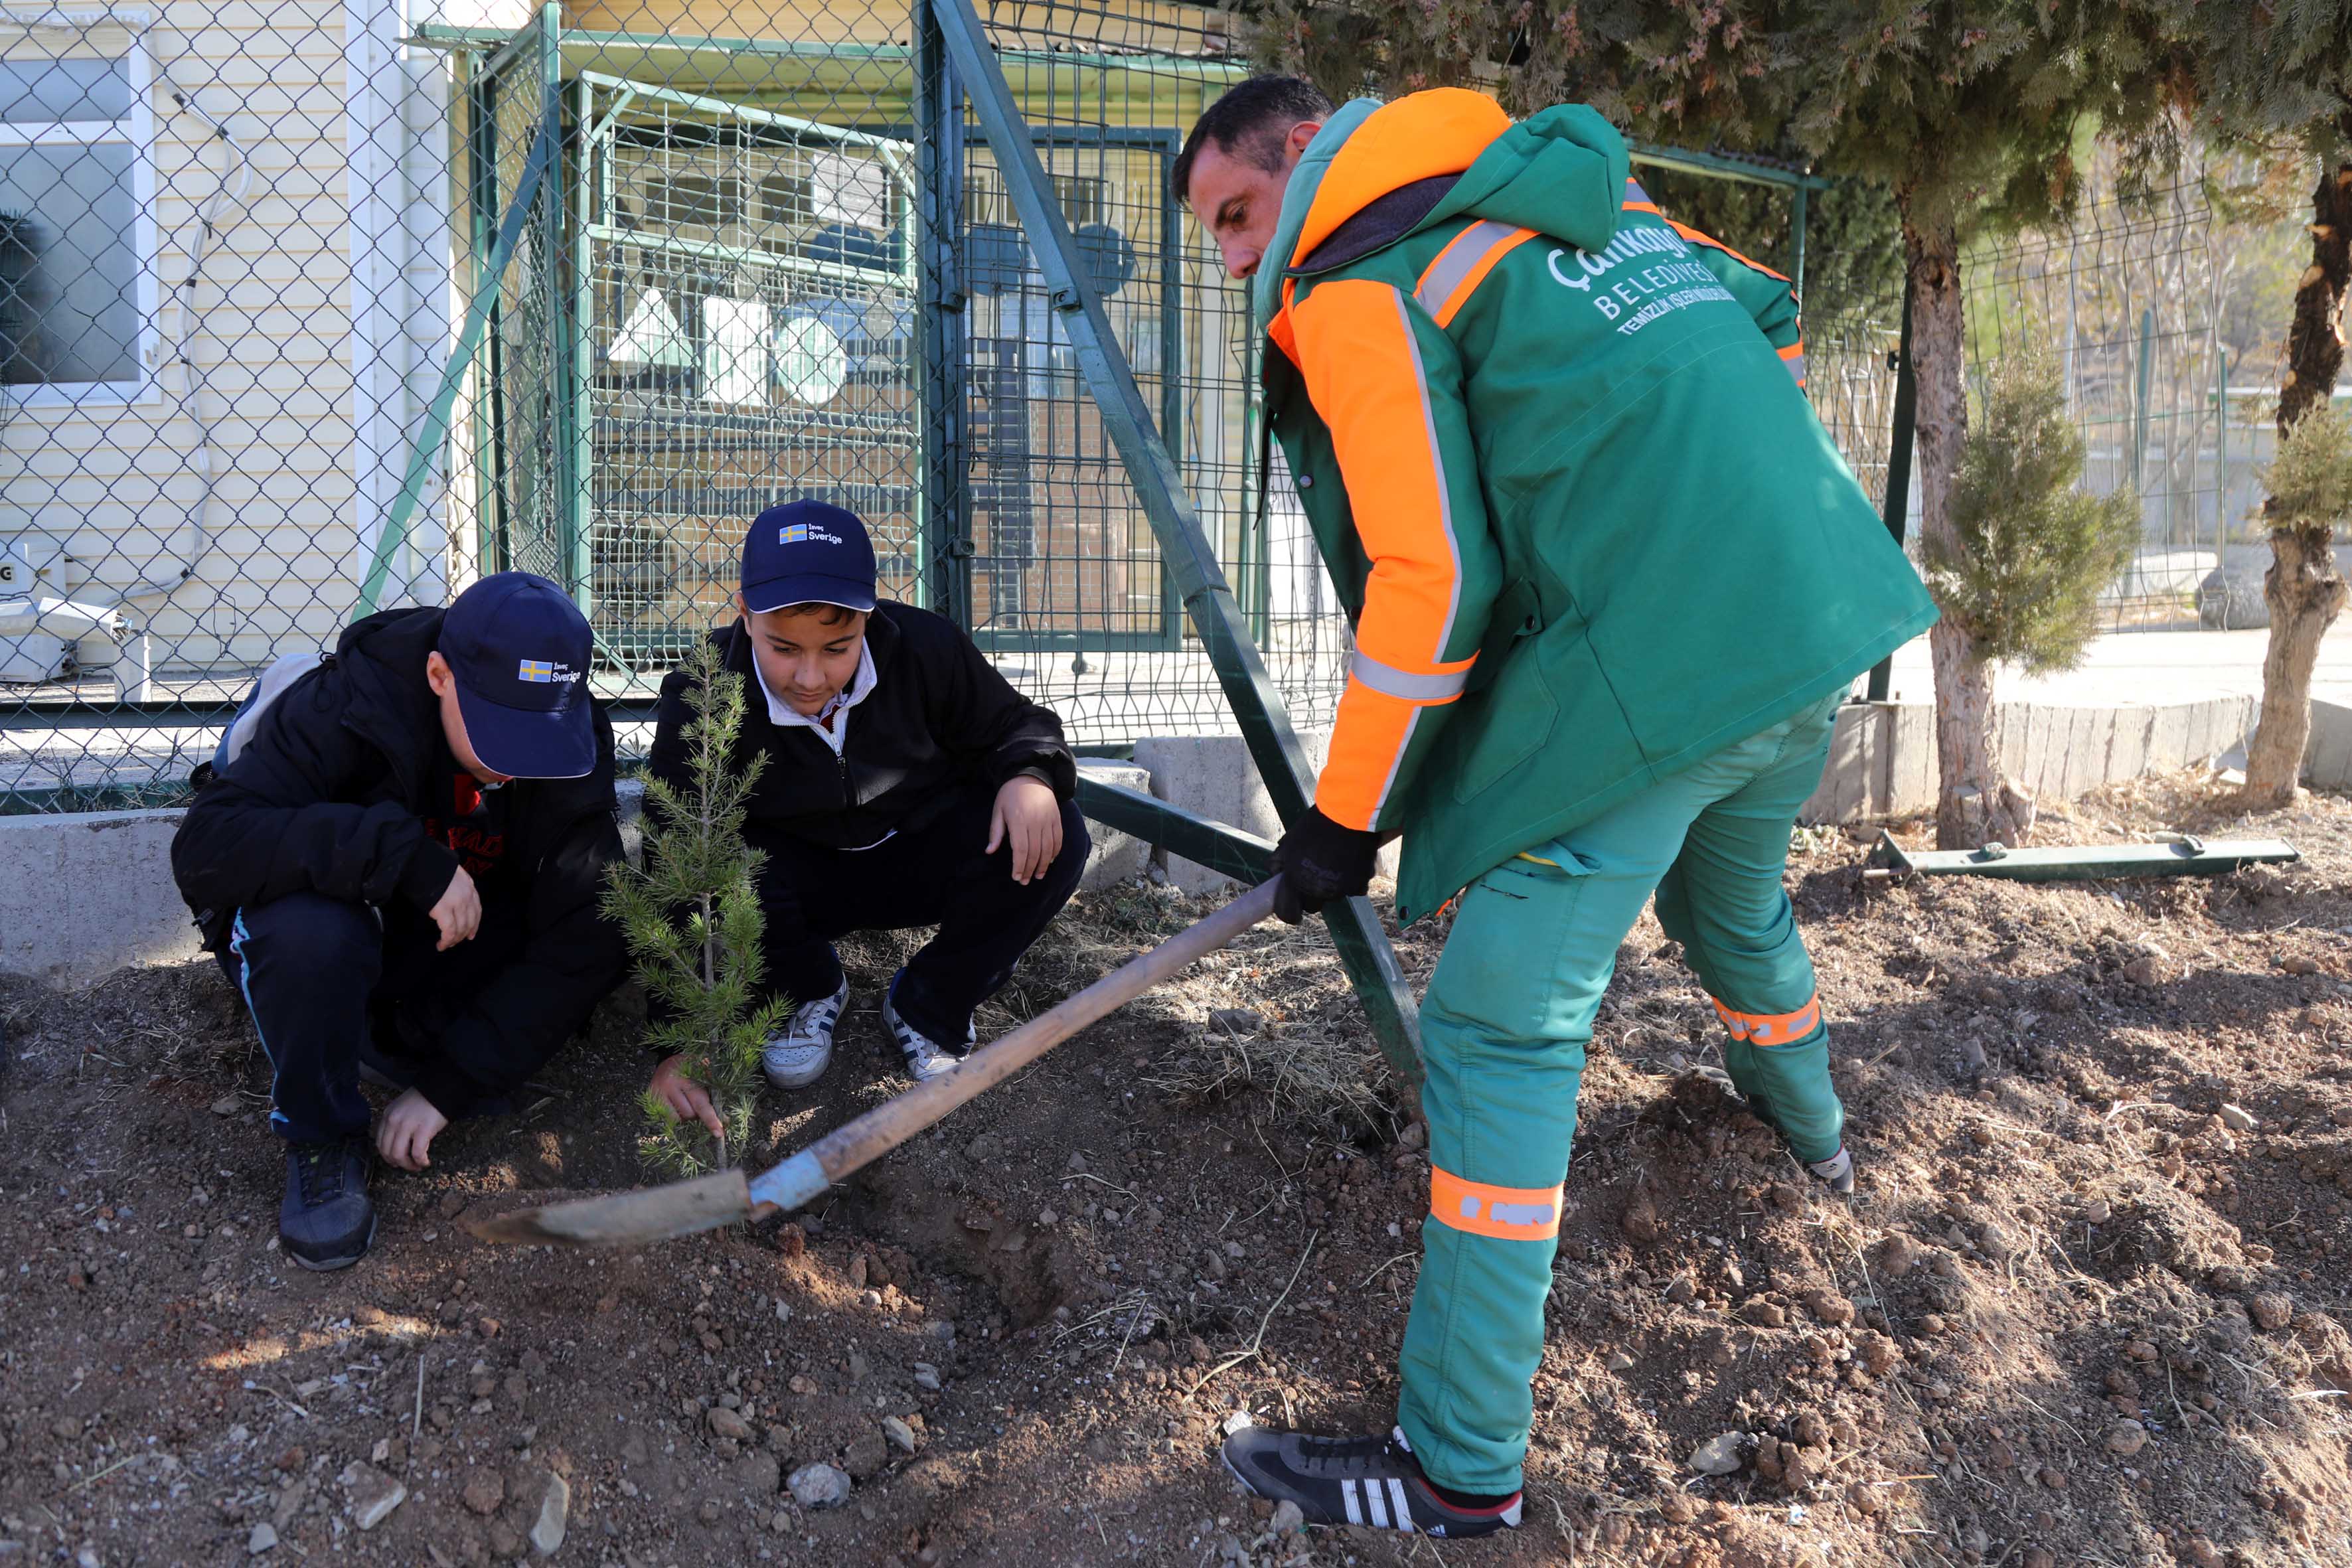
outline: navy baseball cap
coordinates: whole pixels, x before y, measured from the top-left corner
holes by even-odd
[[[766,509],[755,518],[745,538],[741,566],[741,590],[747,612],[759,613],[803,603],[822,603],[868,613],[876,607],[877,565],[870,539],[862,520],[850,511],[817,501],[800,500]]]
[[[556,584],[535,574],[511,570],[483,578],[466,589],[446,613],[436,648],[453,671],[468,740],[481,763],[495,773],[520,778],[573,778],[590,774],[597,760],[595,730],[587,682],[593,640],[587,621],[576,605]]]

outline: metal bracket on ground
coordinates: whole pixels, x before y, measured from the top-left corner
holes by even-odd
[[[2013,848],[1996,843],[1968,851],[1910,851],[1883,831],[1862,872],[1865,883],[1882,883],[1919,876],[1974,875],[2028,882],[2185,876],[2222,876],[2251,865],[2293,863],[2301,859],[2299,852],[2281,839],[2208,841],[2189,834],[2165,843]]]

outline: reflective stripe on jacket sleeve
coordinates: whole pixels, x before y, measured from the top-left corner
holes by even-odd
[[[1318,285],[1291,310],[1300,363],[1311,400],[1332,437],[1356,528],[1371,568],[1356,631],[1357,656],[1339,706],[1316,804],[1331,819],[1360,830],[1394,826],[1391,805],[1446,710],[1462,694],[1484,627],[1496,574],[1459,388],[1460,373],[1445,338],[1400,289],[1372,280],[1339,279]]]

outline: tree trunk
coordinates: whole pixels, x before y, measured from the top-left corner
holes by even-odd
[[[1920,530],[1923,539],[1937,548],[1952,544],[1951,498],[1967,432],[1963,308],[1956,234],[1948,221],[1916,226],[1906,213],[1904,226],[1906,266],[1913,291],[1911,333],[1917,395],[1916,446],[1921,489]],[[1991,841],[2019,843],[2032,825],[2032,803],[2004,778],[1993,740],[1992,669],[1977,655],[1975,631],[1948,607],[1929,636],[1937,696],[1936,722],[1939,780],[1936,833],[1939,848],[1973,848]]]
[[[2273,807],[2294,798],[2310,731],[2309,690],[2321,637],[2347,603],[2347,586],[2335,566],[2328,530],[2293,526],[2295,521],[2273,515],[2271,540],[2274,559],[2264,578],[2270,621],[2261,715],[2249,752],[2245,796],[2250,805]],[[2325,409],[2344,364],[2346,347],[2341,325],[2347,289],[2352,287],[2352,161],[2331,170],[2323,167],[2313,198],[2313,259],[2297,289],[2278,416],[2281,437],[2309,412]],[[2346,112],[2343,130],[2352,135],[2352,111]]]

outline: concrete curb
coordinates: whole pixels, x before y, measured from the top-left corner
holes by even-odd
[[[201,956],[198,933],[171,875],[170,847],[183,813],[179,809],[0,817],[0,889],[6,889],[5,912],[0,912],[0,973],[66,986],[86,984],[125,966],[180,963]]]
[[[2196,765],[2227,751],[2250,732],[2259,706],[2253,698],[2234,697],[2155,707],[2082,708],[2019,703],[2003,705],[1996,711],[1995,735],[2007,771],[2036,799],[2069,800],[2111,782]],[[1809,824],[1846,824],[1932,810],[1936,803],[1937,769],[1934,711],[1930,704],[1852,704],[1841,710],[1821,786],[1800,815]],[[2340,766],[2335,775],[2307,776],[2307,783],[2337,786],[2352,779],[2352,713],[2315,701],[2315,749],[2320,739],[2319,710],[2343,715]]]
[[[0,973],[62,985],[86,984],[127,965],[182,963],[200,956],[196,932],[173,882],[168,854],[182,812],[152,811],[0,817],[0,888],[8,890],[0,916]],[[2148,708],[2065,708],[2007,704],[1997,719],[2006,766],[2038,797],[2069,798],[2112,781],[2201,763],[2242,741],[2256,718],[2254,699],[2233,698]],[[1927,704],[1853,704],[1841,712],[1822,786],[1804,811],[1809,822],[1846,824],[1932,809],[1936,777],[1933,713]],[[1267,837],[1279,837],[1279,825],[1239,737],[1201,737],[1139,741],[1133,763],[1084,758],[1088,772]],[[1189,891],[1215,891],[1231,884],[1191,862],[1161,857],[1127,835],[1093,825],[1095,843],[1083,886],[1098,889],[1146,875],[1157,858],[1171,881]],[[2319,787],[2352,788],[2352,707],[2315,700],[2305,783]],[[624,841],[635,854],[643,788],[623,784]],[[1307,734],[1309,754],[1320,763],[1327,735]]]

